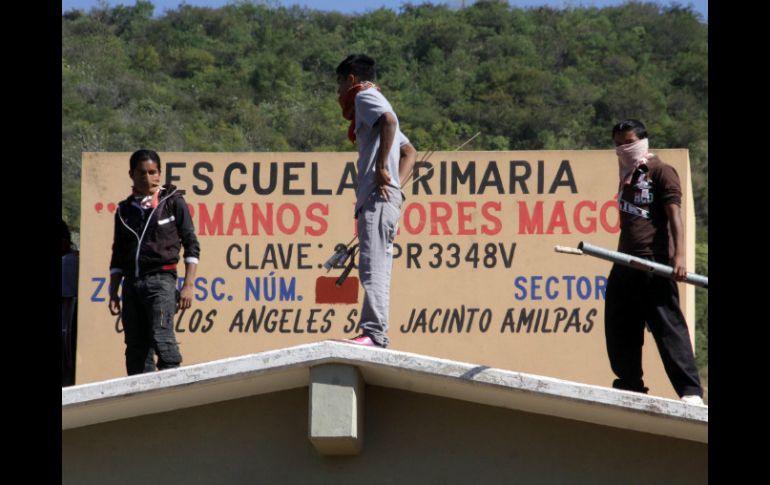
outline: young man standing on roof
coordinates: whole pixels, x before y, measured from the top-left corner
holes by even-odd
[[[703,393],[685,319],[680,308],[677,283],[673,280],[614,263],[608,279],[605,304],[605,332],[608,355],[612,369],[618,378],[613,383],[614,388],[646,393],[648,389],[642,379],[642,349],[646,322],[656,342],[667,374],[675,390],[683,401],[693,404],[703,404],[702,397]],[[646,128],[639,120],[628,119],[615,125],[612,132],[619,163],[619,201],[621,229],[617,251],[672,266],[677,280],[682,281],[686,278],[684,236],[684,230],[680,212],[681,192],[679,177],[675,170],[649,151]]]
[[[114,315],[121,314],[121,299],[118,295],[118,288],[125,277],[122,294],[122,318],[124,330],[126,365],[128,375],[156,371],[153,354],[157,355],[157,370],[179,367],[182,359],[174,333],[174,315],[177,308],[184,309],[191,307],[193,295],[193,284],[200,253],[199,245],[187,205],[180,192],[171,184],[160,186],[161,162],[157,153],[150,150],[139,150],[131,155],[129,175],[133,181],[132,194],[118,205],[115,215],[114,239],[110,267],[111,276],[109,310]],[[180,246],[184,246],[185,278],[177,303],[177,266],[179,259]]]
[[[355,209],[359,242],[359,277],[365,292],[359,325],[362,334],[349,341],[362,345],[387,347],[389,343],[388,335],[389,300],[392,264],[393,245],[404,197],[400,187],[400,159],[403,154],[413,162],[416,157],[416,152],[399,128],[399,121],[391,105],[375,83],[375,61],[365,54],[349,55],[336,69],[339,100],[344,117],[351,121],[348,131],[349,140],[358,144],[359,159],[357,164],[358,180],[357,199]]]

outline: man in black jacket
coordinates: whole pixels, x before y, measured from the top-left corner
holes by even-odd
[[[156,371],[153,353],[157,354],[157,366],[159,370],[178,367],[182,360],[174,333],[173,318],[177,308],[185,309],[191,306],[193,295],[193,286],[200,250],[189,210],[180,192],[172,185],[160,186],[161,162],[157,153],[150,150],[140,150],[131,155],[129,175],[134,182],[133,193],[118,205],[115,216],[115,227],[110,270],[111,275],[109,310],[114,315],[121,313],[121,300],[117,292],[123,278],[122,315],[126,348],[126,365],[128,375]],[[177,302],[177,264],[179,260],[179,249],[184,245],[185,279]]]

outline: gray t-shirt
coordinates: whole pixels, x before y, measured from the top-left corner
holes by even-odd
[[[377,187],[375,174],[376,156],[379,148],[381,127],[375,124],[382,115],[388,112],[398,119],[392,107],[385,97],[375,88],[371,88],[358,93],[355,99],[356,126],[355,130],[359,151],[359,157],[357,166],[358,174],[358,187],[356,208],[357,212]],[[400,147],[409,142],[400,130],[400,125],[397,124],[396,133],[387,161],[387,166],[391,179],[391,185],[400,191],[399,169]]]

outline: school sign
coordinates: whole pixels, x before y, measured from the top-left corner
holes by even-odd
[[[408,187],[395,243],[389,336],[395,349],[609,387],[613,378],[606,355],[604,336],[604,292],[611,263],[599,259],[553,252],[554,245],[576,246],[581,240],[615,250],[619,231],[617,201],[617,160],[613,150],[581,151],[485,151],[437,152],[416,167],[418,181]],[[356,153],[161,153],[162,179],[184,190],[202,249],[192,308],[176,313],[175,326],[185,365],[317,341],[354,336],[363,295],[355,269],[341,287],[334,285],[343,267],[327,272],[321,267],[339,245],[347,244],[355,235]],[[125,376],[122,322],[109,314],[107,290],[115,208],[130,192],[128,153],[83,153],[82,205],[77,364],[77,384]],[[688,269],[694,270],[694,218],[688,150],[652,150],[677,170],[682,183]],[[645,380],[654,395],[675,397],[648,331],[644,353]],[[694,335],[694,287],[680,284],[681,305]]]

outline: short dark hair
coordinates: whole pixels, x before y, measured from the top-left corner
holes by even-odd
[[[633,130],[639,140],[646,138],[648,137],[645,125],[641,121],[633,119],[629,119],[619,122],[613,127],[612,134],[613,139],[617,133],[624,133]]]
[[[336,75],[346,77],[350,74],[352,74],[362,81],[375,81],[376,77],[375,62],[372,58],[364,54],[352,54],[342,61],[338,66],[336,70]]]
[[[130,170],[133,171],[141,162],[149,160],[154,162],[157,164],[159,172],[161,171],[161,161],[159,156],[156,152],[152,150],[140,149],[132,154],[130,160]]]

